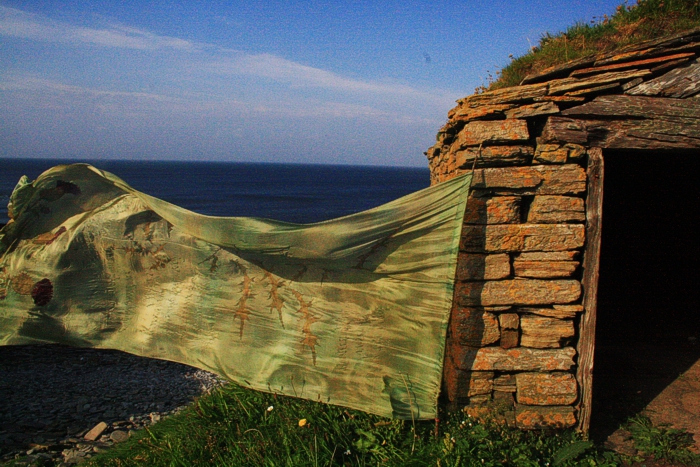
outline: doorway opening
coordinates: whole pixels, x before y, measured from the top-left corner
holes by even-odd
[[[602,234],[595,348],[591,432],[595,438],[605,438],[630,417],[640,412],[668,386],[700,359],[700,236],[695,228],[700,214],[700,151],[605,150]]]

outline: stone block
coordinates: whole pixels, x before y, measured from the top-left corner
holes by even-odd
[[[516,427],[523,429],[551,429],[555,428],[559,429],[573,427],[576,423],[576,419],[573,407],[569,406],[553,406],[549,407],[531,406],[516,404]]]
[[[519,329],[519,315],[516,313],[503,313],[498,316],[499,324],[501,329],[508,329],[515,330]]]
[[[474,346],[475,347],[484,346],[498,341],[500,337],[500,333],[498,321],[496,315],[484,311],[483,308],[465,307],[458,307],[454,309],[451,317],[450,328],[452,339],[462,345]]]
[[[522,261],[573,261],[578,256],[579,252],[574,250],[572,251],[562,251],[544,252],[540,251],[530,252],[523,252],[518,254],[515,259]]]
[[[456,273],[456,278],[458,281],[481,280],[494,280],[506,278],[511,274],[510,259],[507,253],[491,255],[474,253],[467,253],[459,252]]]
[[[466,124],[462,130],[458,133],[454,144],[459,148],[463,148],[469,146],[478,146],[483,143],[509,143],[529,140],[529,134],[526,120],[508,119],[506,120],[480,121],[473,121]]]
[[[507,118],[526,118],[536,116],[555,114],[559,112],[559,108],[553,101],[545,101],[521,106],[506,110],[505,114]]]
[[[545,164],[565,164],[568,159],[568,149],[557,144],[541,144],[536,147],[533,161]]]
[[[525,305],[568,304],[579,299],[581,292],[581,286],[578,280],[548,280],[526,279],[514,279],[511,280],[457,283],[456,288],[455,301],[461,306]]]
[[[475,107],[460,105],[448,112],[448,117],[450,120],[463,121],[467,121],[485,119],[499,119],[504,116],[504,112],[515,107],[515,104],[495,104],[493,105],[486,105]]]
[[[474,159],[478,158],[476,165],[477,168],[490,167],[498,167],[516,165],[524,165],[529,164],[532,160],[534,152],[532,146],[524,145],[509,145],[487,146],[481,148],[481,154],[479,154],[479,148],[474,146],[462,148],[455,145],[448,154],[455,159],[455,165],[457,168],[470,170],[474,165]]]
[[[584,199],[576,197],[548,195],[540,195],[534,197],[529,209],[527,221],[530,223],[556,223],[579,222],[584,222],[586,217],[585,212]]]
[[[501,329],[501,334],[499,344],[501,348],[505,349],[509,349],[513,348],[518,347],[519,343],[519,331],[516,329]]]
[[[578,386],[574,375],[569,373],[529,373],[520,373],[516,375],[516,382],[517,390],[516,397],[519,404],[546,406],[569,405],[575,403],[578,397]]]
[[[583,311],[583,307],[580,305],[555,305],[551,308],[539,307],[517,307],[516,311],[520,313],[525,313],[560,319],[571,319],[575,318],[577,314]]]
[[[464,222],[468,224],[493,224],[516,223],[520,222],[520,208],[521,198],[513,196],[499,196],[491,198],[472,197],[468,199],[465,211]]]
[[[486,105],[523,102],[532,100],[546,95],[548,90],[548,83],[537,83],[503,88],[478,94],[473,94],[457,101],[459,105],[474,107]]]
[[[516,392],[517,388],[516,382],[515,375],[511,374],[503,374],[494,378],[493,385],[494,391],[505,392]]]
[[[477,372],[461,370],[450,362],[446,362],[443,381],[444,389],[450,401],[464,401],[471,399],[475,396],[490,394],[493,389],[494,372]]]
[[[84,435],[84,439],[90,441],[94,441],[107,429],[108,425],[104,422],[100,422],[91,429]]]
[[[513,264],[516,277],[535,278],[555,278],[570,277],[576,270],[579,265],[578,261],[515,261]]]
[[[465,370],[482,371],[568,371],[573,367],[574,363],[573,359],[577,352],[572,346],[560,349],[539,349],[523,348],[503,349],[499,347],[486,347],[480,348],[461,346],[452,341],[448,341],[448,353],[456,367]]]
[[[528,315],[524,315],[520,317],[521,335],[520,343],[522,347],[538,348],[559,348],[575,335],[573,321],[542,316]]]
[[[577,164],[554,165],[540,165],[525,167],[506,167],[479,169],[475,171],[472,187],[476,191],[483,190],[499,192],[503,190],[511,190],[520,194],[570,194],[583,193],[586,188],[586,174],[583,168]]]
[[[556,251],[569,250],[583,247],[585,239],[585,226],[581,224],[501,224],[484,226],[478,225],[467,225],[463,227],[460,247],[462,251],[479,253],[484,252],[492,253],[505,252],[544,251]]]

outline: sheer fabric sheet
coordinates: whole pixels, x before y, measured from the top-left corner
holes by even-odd
[[[176,361],[211,371],[244,386],[350,407],[385,416],[404,418],[434,418],[440,386],[447,325],[451,308],[457,252],[471,175],[462,176],[365,212],[316,224],[293,224],[257,218],[221,218],[200,215],[134,190],[114,175],[83,164],[53,167],[31,183],[24,177],[13,192],[9,208],[12,221],[0,231],[0,343],[5,345],[53,342],[77,346],[116,349],[143,356]]]

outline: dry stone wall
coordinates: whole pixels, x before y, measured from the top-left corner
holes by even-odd
[[[700,148],[700,99],[700,28],[601,56],[582,59],[526,78],[523,85],[474,95],[457,101],[458,105],[448,113],[448,123],[438,131],[436,144],[426,152],[433,185],[475,168],[470,197],[467,204],[457,266],[455,292],[445,360],[444,392],[451,405],[475,415],[495,415],[520,428],[588,426],[580,421],[582,410],[587,410],[585,392],[590,390],[580,368],[582,360],[592,361],[592,346],[581,346],[582,323],[596,308],[584,302],[583,260],[591,239],[585,238],[592,219],[587,219],[591,152],[605,148]]]

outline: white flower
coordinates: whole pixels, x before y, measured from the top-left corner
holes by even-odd
[[[274,407],[272,405],[266,408],[267,412],[269,412],[273,411]]]
[[[344,453],[344,455],[351,455],[351,452],[348,448]]]

